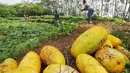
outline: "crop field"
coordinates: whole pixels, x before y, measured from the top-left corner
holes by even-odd
[[[14,17],[5,18],[1,18],[0,27],[0,60],[1,62],[7,58],[12,58],[16,59],[16,60],[19,64],[20,62],[26,54],[27,53],[30,51],[34,51],[38,54],[40,54],[40,51],[43,47],[48,45],[53,46],[59,49],[64,56],[65,58],[66,64],[78,70],[75,63],[75,59],[71,56],[70,50],[72,46],[74,41],[83,33],[89,29],[96,26],[102,26],[106,28],[111,34],[119,38],[122,42],[121,47],[122,45],[125,49],[129,50],[128,47],[128,43],[130,32],[130,23],[122,19],[115,18],[109,19],[111,18],[99,18],[95,17],[94,21],[93,19],[93,24],[87,24],[86,17],[80,16],[76,17],[68,16],[69,17],[65,16],[60,17],[60,24],[54,24],[53,18],[55,18],[52,16],[32,16],[29,20],[28,22],[24,22],[24,19],[19,17],[13,18]],[[129,73],[129,72],[126,66],[123,72],[124,73]],[[43,71],[46,67],[46,65],[42,64],[42,69]],[[129,69],[129,64],[128,67]]]

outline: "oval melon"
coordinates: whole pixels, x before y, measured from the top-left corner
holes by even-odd
[[[17,64],[16,60],[12,59],[13,58],[9,58],[5,60],[4,59],[3,63],[0,64],[0,73],[5,73],[12,70],[17,68]]]
[[[125,67],[126,62],[126,58],[125,55],[118,51],[114,49],[108,47],[104,47],[106,48],[101,49],[96,52],[95,57],[109,72],[116,73],[117,72],[122,73],[122,72]]]
[[[81,73],[108,73],[106,69],[95,59],[91,56],[87,54],[81,54],[77,56],[76,60],[76,64],[78,68]]]
[[[122,41],[118,38],[113,35],[109,34],[108,37],[108,41],[109,39],[112,44],[114,48],[115,47],[122,44]]]
[[[32,68],[30,67],[20,67],[15,70],[7,73],[39,73]]]
[[[104,27],[100,26],[95,26],[86,31],[77,38],[73,43],[71,49],[71,55],[76,58],[77,55],[84,53],[91,54],[97,51],[103,44],[107,39],[108,32],[107,31]]]
[[[35,70],[39,73],[41,68],[41,63],[40,56],[36,53],[32,51],[31,51],[27,53],[24,57],[20,63],[18,67],[27,67],[25,66],[33,68]]]
[[[57,48],[53,47],[54,46],[46,45],[48,46],[44,46],[40,53],[41,58],[44,64],[48,65],[53,64],[65,64],[65,59],[63,55]]]

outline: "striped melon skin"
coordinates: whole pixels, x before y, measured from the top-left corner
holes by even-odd
[[[91,54],[97,51],[103,44],[107,39],[108,32],[107,31],[104,27],[100,26],[96,26],[94,27],[93,27],[86,31],[77,38],[72,45],[71,50],[71,54],[74,58],[75,57],[80,54],[83,53]]]

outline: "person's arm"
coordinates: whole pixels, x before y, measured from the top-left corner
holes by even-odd
[[[84,9],[79,10],[81,11],[85,11],[85,7]]]
[[[88,5],[85,5],[84,9],[81,9],[81,11],[87,11],[89,7]]]
[[[81,9],[81,11],[87,11],[89,9],[83,8],[85,9]]]

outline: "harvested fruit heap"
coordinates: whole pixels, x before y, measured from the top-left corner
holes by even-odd
[[[14,59],[10,58],[6,59],[3,63],[0,64],[0,73],[40,73],[41,69],[41,65],[42,61],[43,63],[48,66],[43,70],[43,73],[82,73],[117,73],[122,73],[124,69],[127,62],[129,62],[130,56],[130,52],[121,46],[122,42],[120,39],[110,34],[104,27],[100,26],[94,26],[79,36],[73,43],[71,49],[70,47],[71,53],[71,54],[76,60],[75,62],[79,72],[75,69],[70,66],[66,65],[65,59],[64,56],[56,47],[48,45],[44,46],[41,51],[39,56],[37,53],[36,53],[32,51],[28,52],[23,58],[19,65],[17,63]]]

